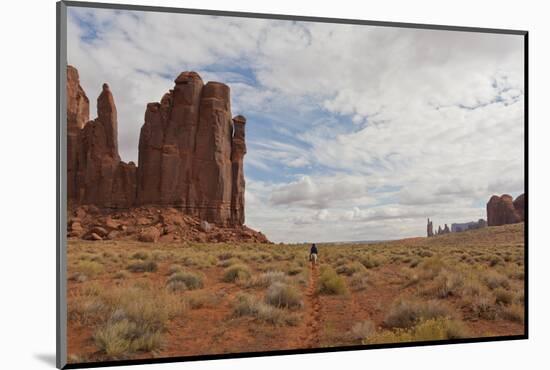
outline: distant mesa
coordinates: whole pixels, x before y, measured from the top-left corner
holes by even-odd
[[[525,221],[525,195],[523,194],[519,195],[515,201],[509,194],[504,194],[500,196],[496,195],[492,196],[487,204],[487,218],[488,226],[498,226],[517,223]]]
[[[487,221],[480,219],[477,221],[462,223],[452,223],[450,230],[446,223],[444,228],[438,227],[437,231],[433,232],[433,222],[428,217],[427,228],[427,236],[430,237],[450,233],[462,232],[470,230],[480,229],[489,226],[498,226],[517,223],[524,222],[525,218],[525,195],[521,194],[514,200],[508,193],[501,196],[493,195],[487,204]]]
[[[487,226],[487,222],[483,219],[479,219],[478,221],[474,222],[475,221],[464,223],[452,223],[451,226],[451,232],[461,232],[469,230],[479,229],[483,228]]]
[[[118,149],[118,132],[117,111],[113,95],[108,84],[104,83],[97,101],[97,118],[89,121],[89,100],[79,82],[78,70],[71,66],[67,66],[67,130],[68,134],[67,153],[67,191],[69,208],[74,209],[86,205],[105,211],[125,210],[143,207],[176,209],[185,214],[220,227],[243,227],[245,220],[244,202],[245,186],[243,163],[246,152],[245,129],[246,119],[241,115],[231,118],[230,87],[220,82],[209,82],[205,84],[196,72],[184,72],[177,76],[174,88],[168,91],[159,102],[147,104],[143,125],[140,133],[138,153],[138,165],[121,161]],[[155,232],[149,230],[149,234],[154,236]]]
[[[427,226],[427,236],[430,237],[434,236],[433,227],[433,223],[428,217]]]
[[[444,224],[444,227],[439,226],[435,233],[433,231],[433,222],[428,219],[428,231],[427,236],[430,237],[452,233],[461,232],[469,230],[479,229],[487,226],[485,220],[480,219],[476,222],[459,223],[455,223],[451,224],[451,228],[449,228],[448,224]]]
[[[433,221],[431,221],[428,217],[427,230],[427,237],[434,237],[434,236],[446,234],[451,232],[447,224],[444,224],[444,228],[442,228],[440,224],[435,232],[433,230]]]

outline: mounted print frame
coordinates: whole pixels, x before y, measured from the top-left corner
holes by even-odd
[[[528,41],[527,31],[81,2],[60,1],[57,9],[57,368],[92,367],[525,339],[528,335]]]

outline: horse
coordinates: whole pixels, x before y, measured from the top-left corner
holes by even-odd
[[[309,258],[313,265],[316,265],[317,264],[318,256],[316,253],[311,253]]]

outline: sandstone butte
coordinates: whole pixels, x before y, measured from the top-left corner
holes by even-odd
[[[487,222],[488,226],[498,226],[515,223],[524,222],[525,218],[525,198],[524,194],[519,195],[515,200],[508,194],[501,195],[503,196],[493,195],[487,204]]]
[[[138,154],[138,165],[121,161],[118,149],[118,127],[115,101],[109,86],[105,83],[97,100],[97,118],[89,121],[89,101],[79,82],[78,70],[71,66],[67,66],[67,190],[69,210],[69,236],[90,238],[90,230],[86,231],[81,219],[84,211],[90,225],[99,220],[90,220],[91,215],[123,215],[136,222],[124,226],[146,226],[138,220],[146,208],[160,214],[177,212],[190,217],[171,233],[183,237],[185,225],[192,227],[205,221],[214,225],[217,230],[232,228],[239,231],[232,236],[244,235],[244,239],[267,242],[264,235],[245,227],[244,197],[245,185],[243,162],[246,152],[245,129],[246,119],[240,115],[232,118],[230,102],[230,87],[217,81],[204,84],[197,72],[183,72],[175,80],[175,86],[157,102],[147,104],[143,125],[140,132]],[[149,227],[157,227],[163,236],[167,231],[160,225],[147,225],[148,229],[139,232],[157,236]],[[102,233],[95,232],[94,240]]]

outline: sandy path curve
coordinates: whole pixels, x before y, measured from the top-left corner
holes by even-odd
[[[305,333],[300,339],[304,348],[318,348],[320,343],[321,319],[321,307],[317,289],[319,274],[319,265],[310,265],[310,270],[308,288],[306,292],[305,307],[306,308],[305,315],[306,328]]]

